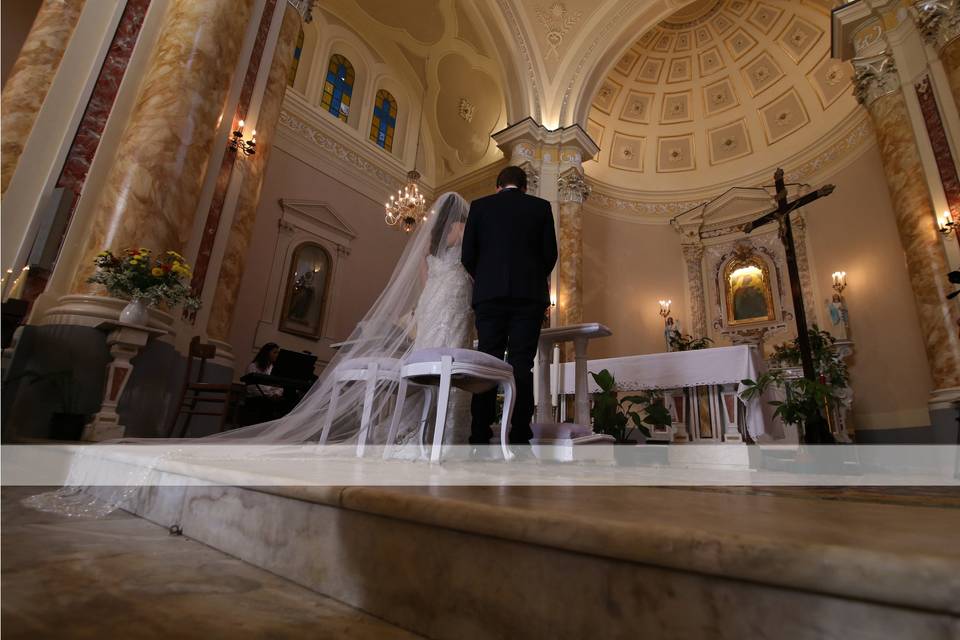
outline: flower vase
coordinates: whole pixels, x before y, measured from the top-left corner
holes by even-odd
[[[149,324],[150,317],[147,304],[142,300],[137,299],[129,302],[120,313],[119,322],[123,324],[129,324],[145,326]]]

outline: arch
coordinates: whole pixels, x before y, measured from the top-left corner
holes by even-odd
[[[356,77],[354,67],[346,57],[340,54],[333,54],[330,58],[327,68],[321,102],[321,107],[344,122],[348,122],[352,95]]]
[[[332,277],[333,261],[329,251],[323,246],[315,242],[308,241],[297,245],[293,251],[284,290],[284,298],[279,327],[281,331],[312,338],[319,339],[323,334],[323,326]]]
[[[379,89],[376,95],[373,114],[371,121],[370,140],[387,151],[392,152],[397,120],[398,106],[396,98],[389,92],[384,89]]]

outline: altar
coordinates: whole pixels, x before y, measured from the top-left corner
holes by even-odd
[[[745,401],[741,397],[743,379],[754,379],[766,369],[763,359],[756,346],[738,345],[697,350],[589,360],[587,364],[588,372],[598,372],[606,368],[614,377],[621,392],[662,389],[673,421],[671,432],[653,434],[659,438],[666,438],[679,442],[743,442],[745,435],[755,442],[762,436],[780,440],[784,435],[781,422],[773,420],[768,398],[760,397]],[[565,363],[559,367],[556,388],[561,395],[573,395],[576,390],[575,363]],[[588,389],[592,393],[599,390],[591,378]]]

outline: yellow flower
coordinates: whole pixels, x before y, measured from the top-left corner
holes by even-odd
[[[153,276],[159,277],[163,275],[163,270],[159,268],[155,267],[154,267],[151,272]]]

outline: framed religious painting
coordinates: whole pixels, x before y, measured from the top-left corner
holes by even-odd
[[[284,299],[279,327],[281,331],[315,339],[322,337],[323,323],[331,276],[332,260],[327,250],[318,244],[308,242],[301,244],[294,249],[285,285]]]
[[[776,320],[776,310],[774,304],[773,285],[769,266],[763,258],[752,252],[739,252],[724,267],[722,280],[725,292],[726,324],[730,326],[771,322]]]

